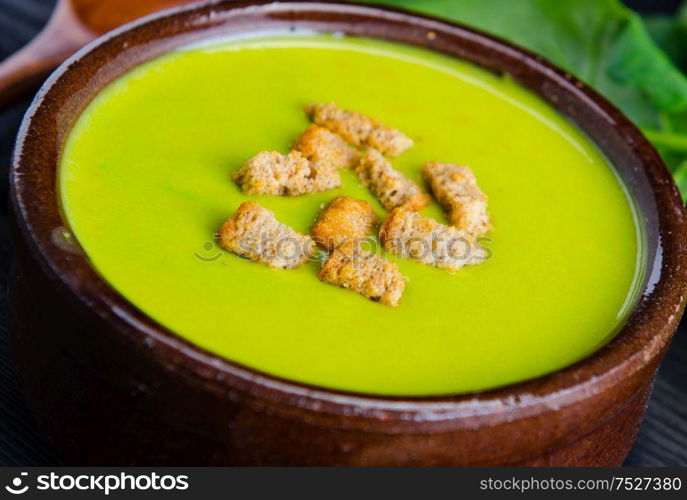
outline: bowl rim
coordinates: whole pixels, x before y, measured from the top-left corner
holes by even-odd
[[[221,0],[172,8],[126,24],[93,41],[62,64],[41,87],[24,118],[17,137],[10,171],[11,205],[19,234],[42,269],[81,306],[93,311],[157,365],[196,380],[203,388],[220,394],[239,393],[252,400],[266,402],[272,407],[295,407],[312,412],[334,416],[354,415],[366,420],[443,422],[460,420],[468,426],[517,419],[575,404],[656,363],[670,342],[685,305],[687,285],[687,222],[682,198],[661,158],[641,132],[615,107],[583,83],[537,55],[494,36],[463,25],[394,8],[337,1],[302,1],[274,2]],[[226,26],[245,15],[273,19],[286,19],[297,25],[309,18],[328,25],[338,19],[366,18],[389,32],[388,37],[399,36],[398,27],[431,35],[435,45],[424,45],[430,50],[445,51],[447,44],[471,44],[514,65],[522,74],[512,75],[518,83],[529,88],[565,115],[556,98],[567,100],[599,118],[599,127],[622,137],[649,184],[656,210],[657,252],[653,262],[646,262],[655,278],[616,336],[610,342],[579,362],[552,373],[499,388],[474,393],[433,396],[391,396],[348,392],[287,380],[249,368],[194,345],[152,320],[97,275],[85,256],[55,245],[51,230],[67,225],[60,209],[55,186],[46,186],[56,204],[40,203],[41,189],[46,190],[31,165],[38,163],[49,164],[37,139],[46,140],[45,130],[63,108],[55,107],[55,95],[65,84],[65,76],[80,71],[82,61],[104,55],[109,62],[143,29],[161,23],[204,18],[210,23],[213,12]],[[547,96],[522,81],[523,75],[534,75],[557,92]],[[600,148],[599,137],[577,123]],[[55,129],[47,139],[61,145]],[[119,42],[120,48],[108,57],[106,52]],[[52,157],[55,175],[59,159]],[[63,221],[56,227],[56,215]]]

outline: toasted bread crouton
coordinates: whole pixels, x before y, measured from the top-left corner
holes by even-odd
[[[410,210],[420,210],[426,206],[429,198],[423,193],[418,185],[393,168],[391,164],[377,150],[370,148],[365,153],[356,167],[355,171],[360,181],[369,188],[387,210],[402,206]]]
[[[474,238],[465,232],[454,227],[441,224],[430,218],[424,217],[417,213],[403,208],[397,208],[388,214],[380,229],[380,240],[385,250],[399,257],[415,260],[440,268],[454,271],[466,265],[481,263],[485,258],[483,249],[476,244]]]
[[[275,268],[286,269],[293,269],[300,266],[310,258],[315,252],[315,245],[313,240],[308,236],[299,233],[285,225],[278,222],[273,213],[255,202],[245,202],[239,206],[233,217],[226,220],[219,230],[221,247],[229,251]]]
[[[447,210],[450,220],[455,227],[477,237],[485,234],[490,230],[491,224],[487,209],[487,197],[478,186],[476,178],[470,167],[449,163],[427,162],[422,169],[422,175],[431,188],[437,201]]]
[[[337,170],[329,164],[320,162],[311,162],[298,151],[292,151],[286,155],[275,152],[264,151],[246,161],[240,169],[232,174],[232,177],[246,194],[253,195],[271,195],[294,196],[336,188],[341,186],[341,180]]]
[[[388,260],[381,256],[361,249],[358,242],[349,242],[332,253],[322,268],[318,276],[321,281],[352,290],[370,299],[392,307],[397,307],[405,286],[405,280],[396,263]]]
[[[330,252],[348,242],[359,240],[371,235],[378,221],[378,218],[369,202],[342,196],[334,199],[320,214],[311,231],[311,236],[319,246]]]
[[[338,107],[334,102],[325,104],[311,104],[305,107],[306,113],[315,124],[328,129],[337,134],[350,143],[360,147],[372,147],[389,156],[397,156],[413,145],[413,141],[398,130],[384,125],[377,120],[353,111],[348,111]]]
[[[311,124],[293,144],[292,150],[298,151],[311,162],[324,165],[334,169],[339,168],[349,168],[354,166],[357,162],[360,156],[359,152],[339,136],[322,127]]]

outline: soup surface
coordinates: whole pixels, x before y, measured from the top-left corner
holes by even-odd
[[[634,299],[643,268],[641,236],[632,204],[614,170],[589,140],[543,101],[509,80],[433,52],[384,42],[313,34],[220,42],[176,51],[140,66],[108,86],[84,111],[70,134],[62,156],[59,180],[64,212],[70,226],[97,270],[116,290],[156,321],[201,347],[249,367],[287,379],[349,391],[395,395],[433,395],[482,390],[527,379],[562,368],[586,356],[613,337]],[[308,102],[330,102],[374,116],[412,136],[417,145],[391,162],[411,178],[420,182],[420,166],[429,159],[471,165],[488,199],[494,230],[485,244],[493,254],[487,262],[452,273],[399,259],[400,270],[409,280],[399,308],[386,307],[351,292],[317,281],[318,261],[292,271],[271,269],[220,250],[212,235],[243,201],[256,200],[274,212],[279,220],[306,234],[324,203],[342,194],[371,201],[381,217],[386,212],[349,171],[342,171],[344,188],[295,198],[244,195],[228,175],[260,150],[286,151],[308,123],[301,107]],[[422,213],[446,223],[441,208],[434,203]]]

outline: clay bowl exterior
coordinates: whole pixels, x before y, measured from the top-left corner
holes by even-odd
[[[12,285],[11,327],[15,356],[31,411],[50,442],[67,463],[110,465],[266,465],[453,466],[478,465],[619,465],[626,456],[640,424],[658,365],[667,349],[683,311],[687,278],[687,226],[683,203],[669,174],[655,150],[618,110],[577,80],[533,54],[466,27],[408,13],[355,4],[224,2],[172,10],[104,36],[64,64],[45,84],[25,118],[17,142],[11,176],[17,252],[16,270]],[[504,388],[474,394],[423,398],[374,397],[312,387],[265,375],[197,348],[144,315],[98,276],[69,234],[57,200],[56,171],[62,145],[79,113],[100,89],[135,65],[171,49],[208,37],[295,27],[381,38],[417,45],[467,60],[497,73],[507,73],[569,117],[593,139],[614,164],[638,204],[648,240],[647,274],[641,300],[614,340],[587,359],[559,372]]]

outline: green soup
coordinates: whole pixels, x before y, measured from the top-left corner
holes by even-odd
[[[106,88],[85,110],[74,127],[63,152],[59,179],[64,212],[73,232],[100,274],[120,293],[156,321],[199,346],[254,369],[288,379],[340,390],[396,395],[431,395],[488,389],[545,374],[580,360],[610,339],[633,304],[643,272],[643,239],[631,200],[612,167],[589,140],[548,105],[507,78],[498,77],[466,63],[420,49],[372,40],[299,35],[198,46],[171,53],[138,67]],[[279,220],[306,234],[323,205],[340,194],[372,201],[381,217],[385,212],[349,170],[342,173],[344,188],[295,198],[245,196],[228,176],[246,159],[265,149],[285,152],[307,125],[303,104],[328,101],[371,115],[404,131],[417,145],[391,162],[418,183],[421,164],[429,159],[471,165],[488,197],[494,229],[485,245],[493,255],[487,262],[452,274],[411,261],[397,261],[408,282],[399,308],[384,307],[352,292],[317,281],[318,261],[292,271],[271,269],[220,250],[212,237],[220,225],[243,201],[256,200],[274,212]],[[445,222],[443,211],[434,203],[422,213]]]

